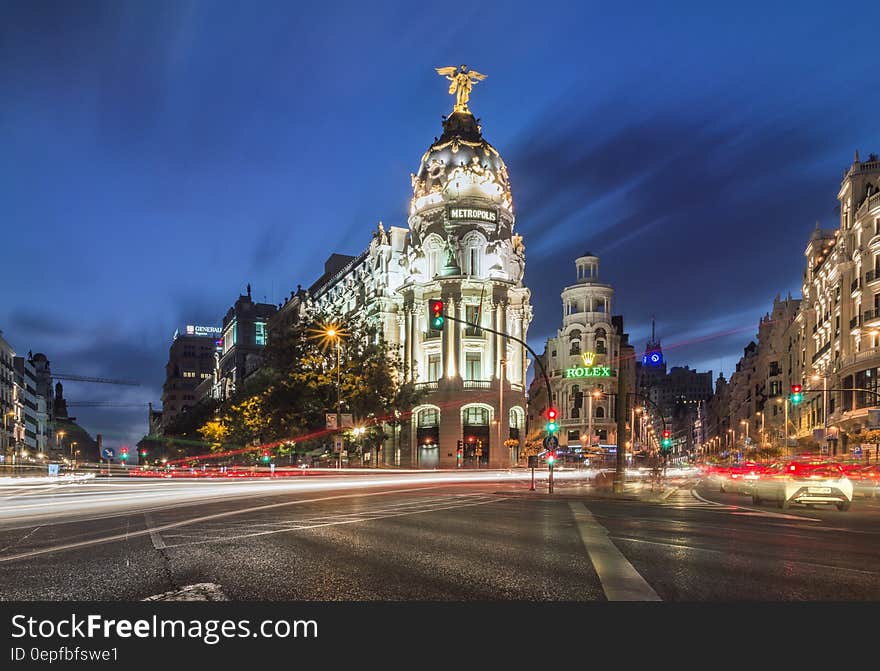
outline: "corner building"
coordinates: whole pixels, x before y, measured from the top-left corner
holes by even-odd
[[[470,111],[456,111],[443,121],[443,132],[422,157],[418,172],[410,177],[413,191],[407,228],[392,226],[386,231],[380,222],[367,249],[357,256],[331,255],[322,276],[306,290],[294,291],[269,325],[289,323],[300,313],[343,317],[359,312],[398,353],[402,362],[399,374],[425,392],[421,403],[413,408],[406,425],[387,442],[381,459],[387,464],[428,468],[482,467],[503,468],[515,463],[519,452],[513,442],[524,438],[526,375],[529,363],[525,348],[507,334],[525,341],[532,316],[529,290],[522,285],[525,259],[523,239],[514,232],[515,219],[507,169],[498,151],[483,138],[480,127]],[[429,326],[429,300],[442,299],[447,319],[442,329],[436,331]],[[458,441],[462,442],[463,459],[458,460]]]

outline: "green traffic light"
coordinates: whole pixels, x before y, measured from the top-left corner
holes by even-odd
[[[558,427],[556,423],[551,421],[547,425],[547,431],[550,433],[556,432],[558,429]]]
[[[432,321],[432,325],[434,329],[439,329],[443,326],[444,322],[444,318],[441,316],[435,316]]]

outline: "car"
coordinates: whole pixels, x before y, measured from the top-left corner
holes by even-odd
[[[753,462],[743,462],[745,463],[735,465],[729,468],[722,483],[722,491],[747,495],[751,495],[755,481],[759,479],[766,468],[764,464]]]
[[[776,503],[779,508],[785,509],[794,503],[808,505],[824,504],[834,505],[841,511],[850,510],[853,496],[853,484],[840,464],[825,460],[803,459],[805,460],[791,460],[774,465],[766,470],[753,482],[751,490],[753,504],[760,505],[765,501]]]

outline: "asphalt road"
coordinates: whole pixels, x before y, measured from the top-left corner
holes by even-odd
[[[182,591],[202,598],[240,600],[608,600],[719,601],[880,600],[880,501],[856,499],[850,512],[794,506],[787,511],[752,505],[749,497],[721,493],[709,483],[689,484],[658,503],[600,498],[590,485],[560,479],[552,496],[542,487],[533,493],[519,476],[480,474],[489,481],[442,482],[436,474],[303,478],[295,482],[205,482],[116,479],[50,487],[36,486],[0,489],[0,597],[4,600],[137,600]]]

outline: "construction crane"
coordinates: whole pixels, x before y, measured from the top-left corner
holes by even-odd
[[[60,373],[53,373],[52,376],[55,380],[60,380],[95,383],[124,385],[129,386],[140,386],[140,383],[132,381],[109,379],[111,378],[92,377],[72,374]]]

